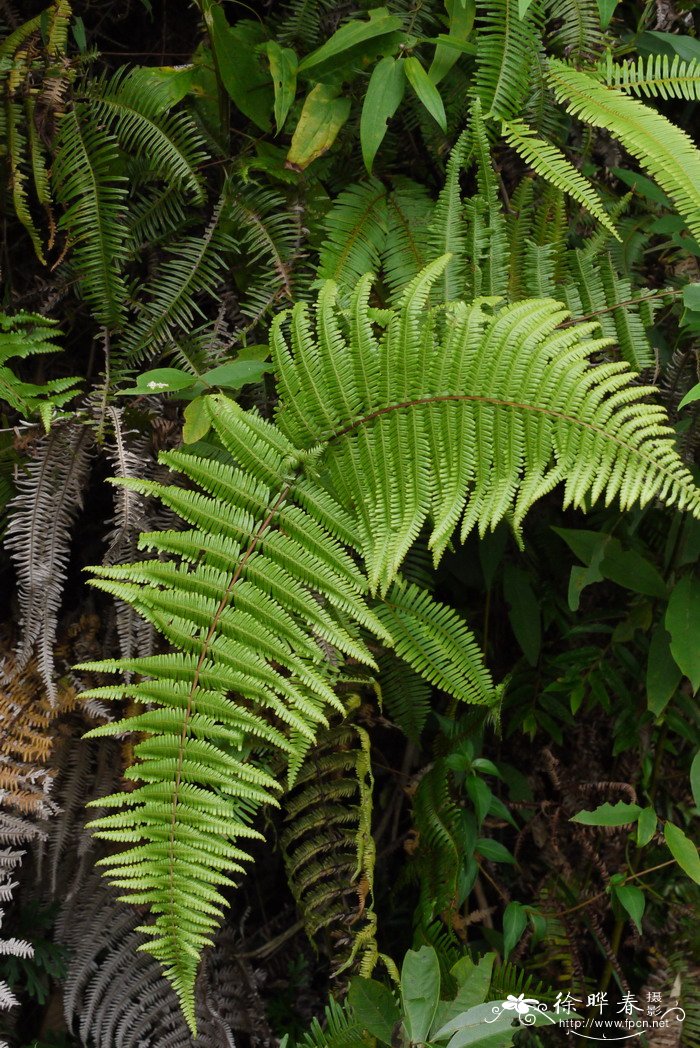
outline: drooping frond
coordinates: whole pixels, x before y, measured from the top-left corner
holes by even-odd
[[[292,271],[295,253],[300,250],[301,232],[298,216],[292,211],[283,195],[271,189],[257,186],[246,186],[232,195],[230,218],[234,225],[236,237],[245,259],[245,288],[240,308],[244,316],[257,322],[272,309],[281,307],[295,298]]]
[[[539,138],[534,131],[520,120],[513,119],[502,123],[502,129],[505,139],[518,153],[533,170],[551,184],[565,192],[589,211],[613,236],[619,237],[593,186],[577,170],[558,147]]]
[[[596,0],[547,0],[546,6],[547,20],[554,27],[547,37],[547,44],[555,53],[564,57],[575,56],[590,58],[591,54],[600,53],[604,48],[605,36],[600,27],[600,12]]]
[[[488,4],[480,5],[477,39],[477,53],[476,92],[486,116],[506,119],[519,114],[528,91],[528,71],[534,55],[540,45],[540,6],[538,0],[531,4],[524,18],[520,18],[518,0],[489,0]]]
[[[187,236],[168,246],[168,257],[161,263],[157,272],[145,289],[146,299],[134,321],[121,338],[120,348],[130,362],[151,358],[158,352],[171,350],[191,331],[197,316],[206,318],[198,301],[199,296],[213,296],[222,277],[226,256],[234,249],[234,242],[225,226],[228,193],[225,189],[202,236]]]
[[[683,61],[677,53],[671,58],[667,54],[649,55],[646,59],[640,56],[636,61],[629,60],[614,62],[612,54],[608,53],[606,60],[599,65],[599,72],[607,85],[639,96],[669,98],[681,98],[691,101],[700,101],[700,61]]]
[[[376,608],[377,615],[391,637],[397,654],[425,679],[443,691],[467,703],[492,705],[497,699],[491,677],[483,662],[483,655],[473,635],[462,618],[450,607],[438,602],[425,590],[413,584],[407,585],[396,582]]]
[[[348,187],[335,200],[324,221],[325,238],[319,254],[318,277],[324,279],[332,279],[345,289],[353,288],[364,273],[377,270],[385,244],[387,228],[386,190],[379,180],[373,178],[366,182]]]
[[[616,88],[607,86],[588,74],[576,70],[557,60],[551,60],[549,68],[548,80],[558,99],[566,104],[569,112],[586,122],[609,131],[617,137],[625,147],[658,182],[675,204],[694,236],[700,237],[700,154],[689,136],[659,113]]]
[[[109,130],[127,154],[145,156],[149,161],[149,174],[176,188],[187,190],[195,202],[201,203],[203,199],[202,180],[197,168],[207,157],[203,142],[193,122],[185,112],[170,114],[171,102],[165,82],[145,75],[145,70],[118,71],[112,78],[93,78],[87,85],[81,107],[94,122]]]
[[[293,790],[282,802],[286,826],[281,840],[288,880],[309,937],[329,957],[337,974],[353,969],[369,975],[379,954],[375,938],[376,918],[372,908],[375,850],[371,830],[373,781],[367,732],[358,725],[344,722],[320,733],[297,777]]]
[[[119,174],[119,155],[117,139],[97,123],[84,121],[81,107],[73,107],[61,117],[52,174],[55,196],[65,209],[58,226],[67,234],[71,252],[71,262],[80,280],[80,289],[99,324],[109,329],[118,329],[124,320],[126,301],[126,288],[122,271],[125,254],[124,227],[127,213],[125,177]]]
[[[438,915],[457,908],[458,879],[463,862],[463,847],[461,841],[464,831],[461,811],[451,794],[449,769],[444,758],[439,758],[420,780],[413,801],[414,831],[418,837],[414,861],[420,889],[418,913],[422,925],[428,925]]]
[[[36,649],[40,668],[48,694],[56,696],[53,674],[53,650],[72,535],[72,525],[81,508],[90,465],[91,433],[86,426],[74,420],[69,423],[54,426],[51,433],[37,441],[31,449],[29,461],[20,473],[17,483],[18,492],[9,505],[9,520],[5,540],[17,573],[22,629],[22,639],[16,657],[18,669],[23,669]]]

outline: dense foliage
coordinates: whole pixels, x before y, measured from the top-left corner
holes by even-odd
[[[700,303],[700,156],[695,141],[700,95],[700,10],[686,0],[394,0],[385,7],[300,0],[249,8],[217,0],[89,0],[0,3],[0,148],[3,227],[0,333],[0,568],[5,586],[0,691],[0,1041],[17,1048],[215,1048],[220,1045],[350,1048],[558,1043],[573,1006],[592,1038],[601,1022],[644,1014],[650,1048],[700,1044],[699,813],[700,489],[697,483]],[[650,1028],[657,1002],[676,1022],[670,1031]]]

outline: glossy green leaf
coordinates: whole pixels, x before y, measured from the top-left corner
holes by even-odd
[[[658,54],[663,55],[665,54],[672,58],[676,55],[684,62],[700,61],[700,40],[686,33],[673,33],[654,30],[641,33],[636,40],[636,48],[641,55]]]
[[[637,826],[637,846],[644,847],[652,838],[657,830],[658,819],[654,808],[650,806],[643,809],[639,814]]]
[[[423,946],[417,951],[409,950],[405,956],[401,972],[401,990],[406,1032],[412,1041],[419,1042],[427,1040],[439,1002],[440,990],[440,968],[437,955],[433,947]]]
[[[197,377],[180,369],[166,367],[147,371],[138,376],[135,386],[122,391],[120,395],[144,395],[166,393],[187,389],[195,384]]]
[[[509,618],[511,626],[522,651],[530,665],[536,665],[539,655],[541,643],[541,621],[540,604],[534,592],[527,572],[511,564],[506,564],[504,571],[504,594],[509,607]]]
[[[515,864],[515,859],[511,853],[502,843],[491,838],[480,838],[476,840],[475,851],[482,857],[491,861]]]
[[[360,126],[360,138],[363,158],[367,171],[371,174],[372,165],[377,152],[385,136],[389,119],[394,115],[403,97],[405,90],[404,60],[386,56],[377,63],[371,75],[362,110]]]
[[[405,72],[408,79],[419,100],[445,133],[446,131],[446,116],[441,96],[418,59],[414,56],[410,56],[405,61]]]
[[[527,926],[528,920],[528,915],[524,906],[516,901],[511,901],[506,907],[503,919],[503,958],[506,960],[521,938]]]
[[[351,980],[348,995],[348,1000],[356,1019],[367,1032],[378,1039],[382,1045],[391,1045],[394,1026],[400,1019],[399,1008],[390,990],[383,984],[373,979],[356,977]]]
[[[643,891],[637,886],[624,884],[613,887],[613,893],[623,908],[631,918],[637,929],[641,935],[642,929],[641,921],[645,908],[645,896]]]
[[[518,0],[518,15],[520,19],[524,18],[533,1],[534,0]]]
[[[696,846],[679,827],[667,821],[664,827],[664,835],[666,843],[673,857],[686,874],[696,883],[700,884],[700,857]]]
[[[690,772],[690,780],[691,790],[695,806],[700,809],[700,750],[695,755],[692,762]]]
[[[277,134],[282,131],[288,112],[295,99],[297,80],[297,57],[295,51],[290,48],[283,48],[275,41],[267,41],[266,48],[274,90],[274,112]]]
[[[658,718],[674,694],[682,678],[682,674],[671,652],[670,641],[670,636],[663,623],[658,623],[652,635],[647,658],[646,686],[648,708]]]
[[[265,374],[273,370],[272,364],[252,359],[237,359],[218,366],[202,375],[202,380],[211,386],[215,386],[227,389],[239,389],[248,383],[259,382]]]
[[[700,400],[700,382],[692,387],[683,397],[678,406],[679,410],[690,404]]]
[[[444,0],[449,20],[449,33],[446,40],[442,40],[437,44],[432,62],[428,71],[428,77],[435,86],[443,79],[458,60],[462,52],[461,45],[466,44],[474,25],[476,7],[475,0]]]
[[[643,809],[639,805],[621,802],[612,805],[607,802],[590,811],[586,810],[580,811],[569,820],[584,825],[601,826],[624,826],[635,822]]]
[[[211,426],[211,421],[204,397],[197,397],[184,408],[184,422],[182,434],[183,442],[187,444],[195,443],[205,437]]]
[[[342,25],[325,43],[305,57],[299,64],[298,71],[307,75],[313,70],[332,59],[336,59],[357,46],[371,39],[397,31],[402,28],[402,19],[397,15],[391,15],[386,8],[378,8],[370,11],[368,21],[355,19]]]
[[[274,91],[267,72],[263,67],[256,52],[256,47],[262,40],[262,33],[254,24],[245,22],[234,27],[229,26],[223,8],[216,3],[205,7],[205,19],[212,45],[221,82],[237,108],[262,130],[270,130],[270,114],[273,107]]]
[[[665,621],[666,627],[671,636],[671,653],[682,672],[690,681],[695,692],[700,686],[700,580],[690,576],[685,576],[674,587],[669,600]]]
[[[293,135],[287,158],[287,166],[299,171],[303,170],[316,159],[329,150],[350,113],[350,99],[339,97],[337,88],[318,83],[310,92],[305,101],[299,121]]]
[[[606,30],[609,25],[619,0],[598,0],[598,7],[600,16],[601,28]]]

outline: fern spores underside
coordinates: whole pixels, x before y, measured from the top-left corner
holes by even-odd
[[[90,694],[136,702],[144,711],[92,733],[138,732],[137,764],[125,773],[141,785],[99,802],[116,810],[94,822],[95,832],[127,848],[102,860],[109,877],[133,902],[149,904],[155,920],[144,927],[149,949],[162,963],[194,1027],[194,984],[199,956],[222,916],[224,891],[243,867],[245,838],[260,836],[252,821],[260,805],[277,804],[281,760],[293,776],[329,713],[344,710],[335,689],[347,660],[373,667],[377,640],[396,651],[420,673],[464,701],[492,704],[497,696],[476,647],[447,643],[445,612],[400,580],[401,563],[414,541],[427,527],[436,561],[459,529],[463,538],[476,526],[482,534],[507,516],[517,533],[531,504],[562,482],[565,504],[584,506],[595,498],[618,499],[624,507],[657,498],[700,515],[700,494],[678,456],[666,417],[623,362],[591,363],[609,344],[591,324],[567,325],[568,311],[552,299],[528,299],[506,306],[494,298],[429,307],[431,290],[450,260],[443,255],[412,280],[395,310],[370,309],[371,276],[364,277],[343,305],[334,282],[324,281],[314,310],[302,303],[275,319],[270,340],[280,394],[274,422],[217,394],[207,400],[219,446],[165,453],[162,460],[189,480],[189,487],[128,479],[119,483],[156,497],[182,518],[185,528],[142,535],[140,546],[168,558],[96,569],[94,584],[126,602],[157,628],[172,652],[90,665],[90,669],[131,672],[129,683],[97,689]]]

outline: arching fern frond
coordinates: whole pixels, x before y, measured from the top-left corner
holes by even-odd
[[[669,98],[682,98],[692,101],[700,100],[700,61],[683,61],[678,54],[670,58],[667,54],[659,55],[650,55],[646,59],[640,56],[636,61],[628,60],[617,63],[613,61],[612,55],[608,53],[605,62],[600,63],[598,70],[608,85],[639,96]]]
[[[150,160],[151,177],[160,177],[169,184],[187,190],[198,204],[203,201],[202,179],[197,170],[208,154],[194,124],[186,113],[169,114],[171,102],[167,91],[157,79],[144,76],[144,71],[125,69],[108,78],[95,78],[89,81],[81,103],[93,121],[104,126],[115,136],[123,150],[129,154],[146,156]]]
[[[405,179],[397,179],[393,190],[387,198],[387,233],[382,255],[382,274],[390,290],[392,299],[396,299],[406,286],[423,267],[430,257],[428,242],[428,227],[434,211],[434,203],[422,184]]]
[[[614,237],[619,237],[593,186],[581,175],[558,147],[539,138],[533,130],[520,120],[513,119],[502,123],[502,131],[506,140],[535,172],[551,184],[565,192],[589,211]]]
[[[580,72],[556,60],[551,60],[548,78],[557,98],[566,104],[569,112],[586,122],[611,132],[657,181],[673,201],[694,236],[700,237],[700,154],[689,136],[659,113],[614,87],[608,87],[586,73]]]

